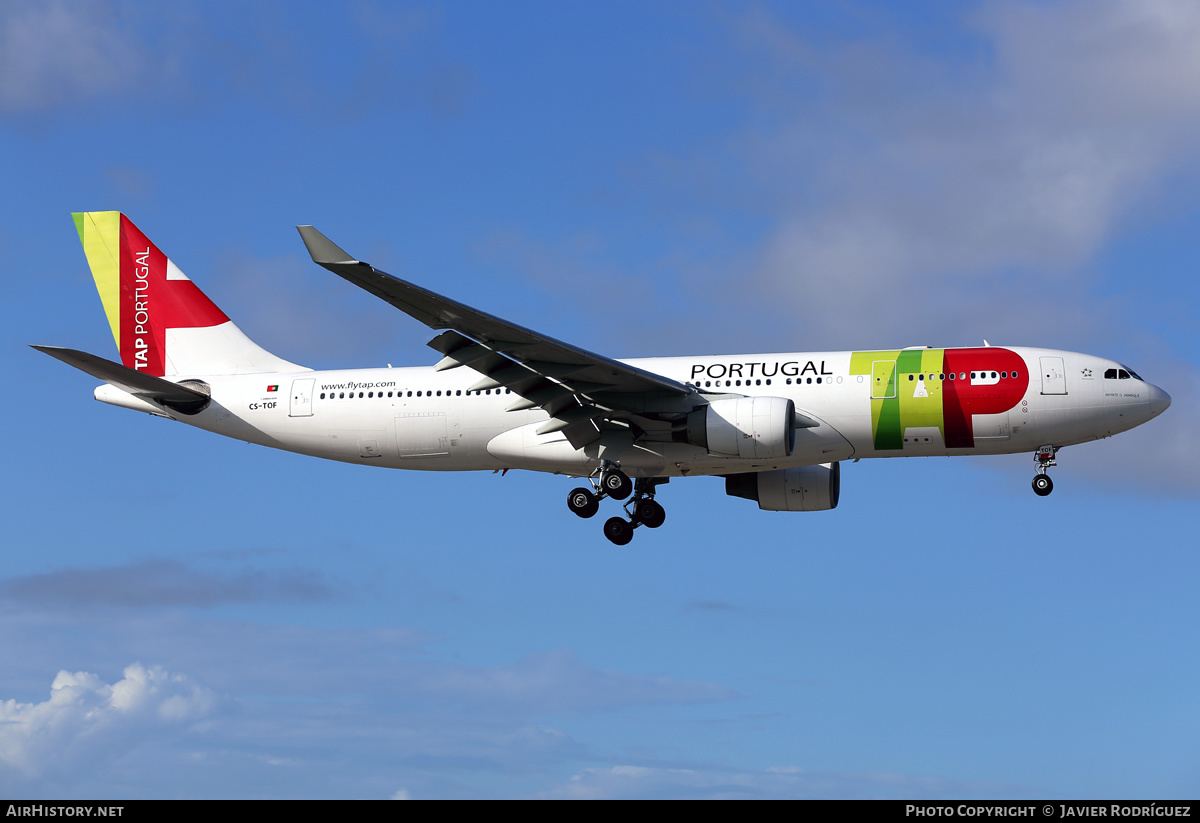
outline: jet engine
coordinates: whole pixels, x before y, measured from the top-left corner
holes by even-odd
[[[794,446],[797,421],[793,401],[785,398],[764,396],[717,400],[690,413],[685,426],[673,433],[673,439],[706,449],[709,454],[750,459],[778,459],[790,456]]]
[[[837,507],[840,491],[840,463],[836,462],[793,468],[726,476],[726,494],[756,501],[762,510],[781,511],[812,511],[829,510]]]

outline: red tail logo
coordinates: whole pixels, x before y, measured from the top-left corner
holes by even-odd
[[[120,221],[120,276],[119,345],[122,361],[126,366],[158,376],[165,374],[166,329],[206,327],[228,322],[229,318],[214,304],[123,214]]]

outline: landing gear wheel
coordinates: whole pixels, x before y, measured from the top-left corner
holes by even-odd
[[[600,481],[601,490],[608,496],[617,500],[627,499],[633,490],[633,483],[628,476],[619,470],[613,470],[605,472]]]
[[[633,525],[628,521],[620,517],[612,517],[605,522],[604,527],[604,534],[611,542],[617,545],[626,545],[632,540],[633,534]]]
[[[568,496],[567,505],[573,513],[582,518],[591,518],[598,512],[599,500],[597,496],[587,488],[580,487],[572,490]]]
[[[1033,478],[1032,487],[1035,493],[1039,496],[1047,496],[1053,491],[1053,484],[1051,478],[1045,474],[1038,474]]]
[[[666,513],[663,507],[654,500],[649,498],[638,501],[635,507],[635,519],[641,524],[649,528],[659,528],[665,521]]]

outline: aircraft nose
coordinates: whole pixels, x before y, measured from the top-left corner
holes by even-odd
[[[1150,408],[1152,416],[1157,416],[1167,409],[1171,404],[1171,397],[1162,389],[1152,385],[1151,387]]]

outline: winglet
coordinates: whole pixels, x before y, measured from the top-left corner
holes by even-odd
[[[313,261],[319,265],[348,263],[355,263],[359,262],[335,244],[311,225],[300,225],[297,229]]]

